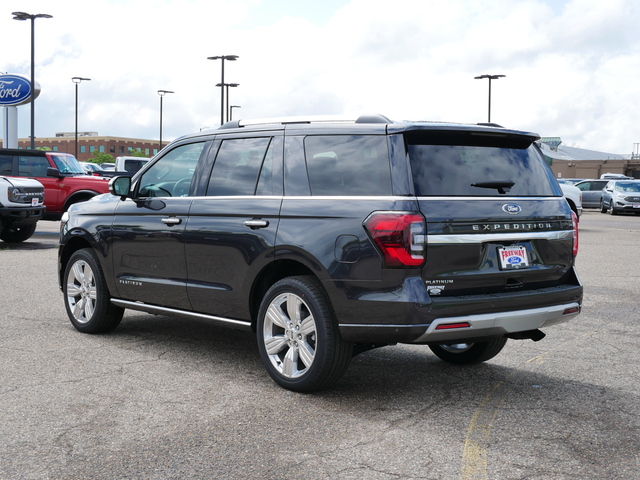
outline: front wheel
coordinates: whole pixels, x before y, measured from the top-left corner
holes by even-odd
[[[618,210],[615,209],[613,198],[610,203],[609,210],[610,215],[616,215],[618,214]]]
[[[65,306],[69,319],[76,329],[85,333],[101,333],[111,331],[118,326],[125,310],[110,303],[110,297],[99,261],[95,252],[91,249],[82,249],[73,254],[66,266],[63,281],[63,292],[65,299]]]
[[[602,199],[600,201],[600,211],[601,213],[605,213],[607,212],[607,208]]]
[[[279,385],[290,390],[301,392],[309,392],[328,388],[337,382],[346,370],[352,357],[353,345],[342,340],[330,301],[325,291],[314,277],[306,276],[298,276],[283,279],[274,284],[266,293],[261,303],[257,325],[257,336],[261,359],[269,374]]]
[[[502,350],[506,343],[507,337],[502,337],[484,342],[451,344],[429,345],[433,353],[446,362],[456,364],[463,365],[480,363],[488,360],[494,357]]]
[[[17,227],[11,227],[3,230],[0,234],[0,239],[8,243],[17,243],[22,242],[28,239],[32,236],[36,229],[36,223],[28,225]]]

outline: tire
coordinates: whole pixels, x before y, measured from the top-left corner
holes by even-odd
[[[114,329],[119,325],[125,309],[111,304],[109,294],[101,267],[96,254],[92,249],[81,249],[73,254],[66,266],[63,279],[63,290],[66,310],[71,322],[76,329],[84,333],[104,333]]]
[[[0,234],[0,239],[8,243],[17,243],[22,242],[28,239],[32,236],[36,229],[36,223],[19,227],[11,227],[3,230]]]
[[[502,337],[484,342],[454,344],[428,345],[433,353],[443,360],[449,363],[461,365],[476,364],[486,361],[496,356],[502,350],[506,343],[507,337]]]
[[[600,203],[600,211],[601,213],[605,213],[607,212],[607,208],[604,204],[603,200],[601,198]]]
[[[612,199],[609,206],[609,211],[610,215],[617,215],[618,213],[619,212],[615,209],[613,199]]]
[[[348,368],[353,353],[353,345],[342,340],[338,328],[336,319],[328,296],[317,280],[310,276],[297,276],[283,279],[275,283],[266,293],[261,303],[257,324],[257,338],[261,359],[271,377],[282,387],[296,392],[310,392],[328,388],[336,383]]]

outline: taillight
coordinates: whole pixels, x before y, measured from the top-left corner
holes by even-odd
[[[374,212],[365,220],[364,225],[369,234],[383,255],[386,267],[422,266],[425,261],[426,233],[426,225],[424,217],[420,213],[394,212]]]
[[[577,256],[579,247],[579,243],[578,222],[578,218],[574,211],[571,212],[572,217],[573,229],[573,254],[574,258]]]

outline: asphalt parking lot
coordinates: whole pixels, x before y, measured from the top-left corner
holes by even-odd
[[[638,300],[640,216],[610,216],[588,209],[581,218],[578,271],[585,286],[584,312],[572,322],[548,329],[542,342],[509,341],[501,354],[485,364],[463,368],[443,363],[422,345],[386,347],[357,356],[336,389],[306,396],[281,389],[272,382],[261,365],[255,340],[246,333],[222,329],[194,321],[127,311],[120,328],[107,335],[78,334],[67,319],[56,278],[57,222],[41,222],[35,236],[20,246],[0,244],[2,307],[0,311],[0,479],[301,479],[448,479],[471,480],[504,479],[640,479],[639,356],[640,316]]]

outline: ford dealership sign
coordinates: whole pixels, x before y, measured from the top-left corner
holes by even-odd
[[[24,77],[16,75],[6,74],[8,75],[0,75],[0,106],[6,107],[9,106],[17,106],[30,102],[32,98],[32,90],[30,81]],[[33,98],[37,98],[40,91],[40,89],[36,81],[35,95],[34,93]]]

